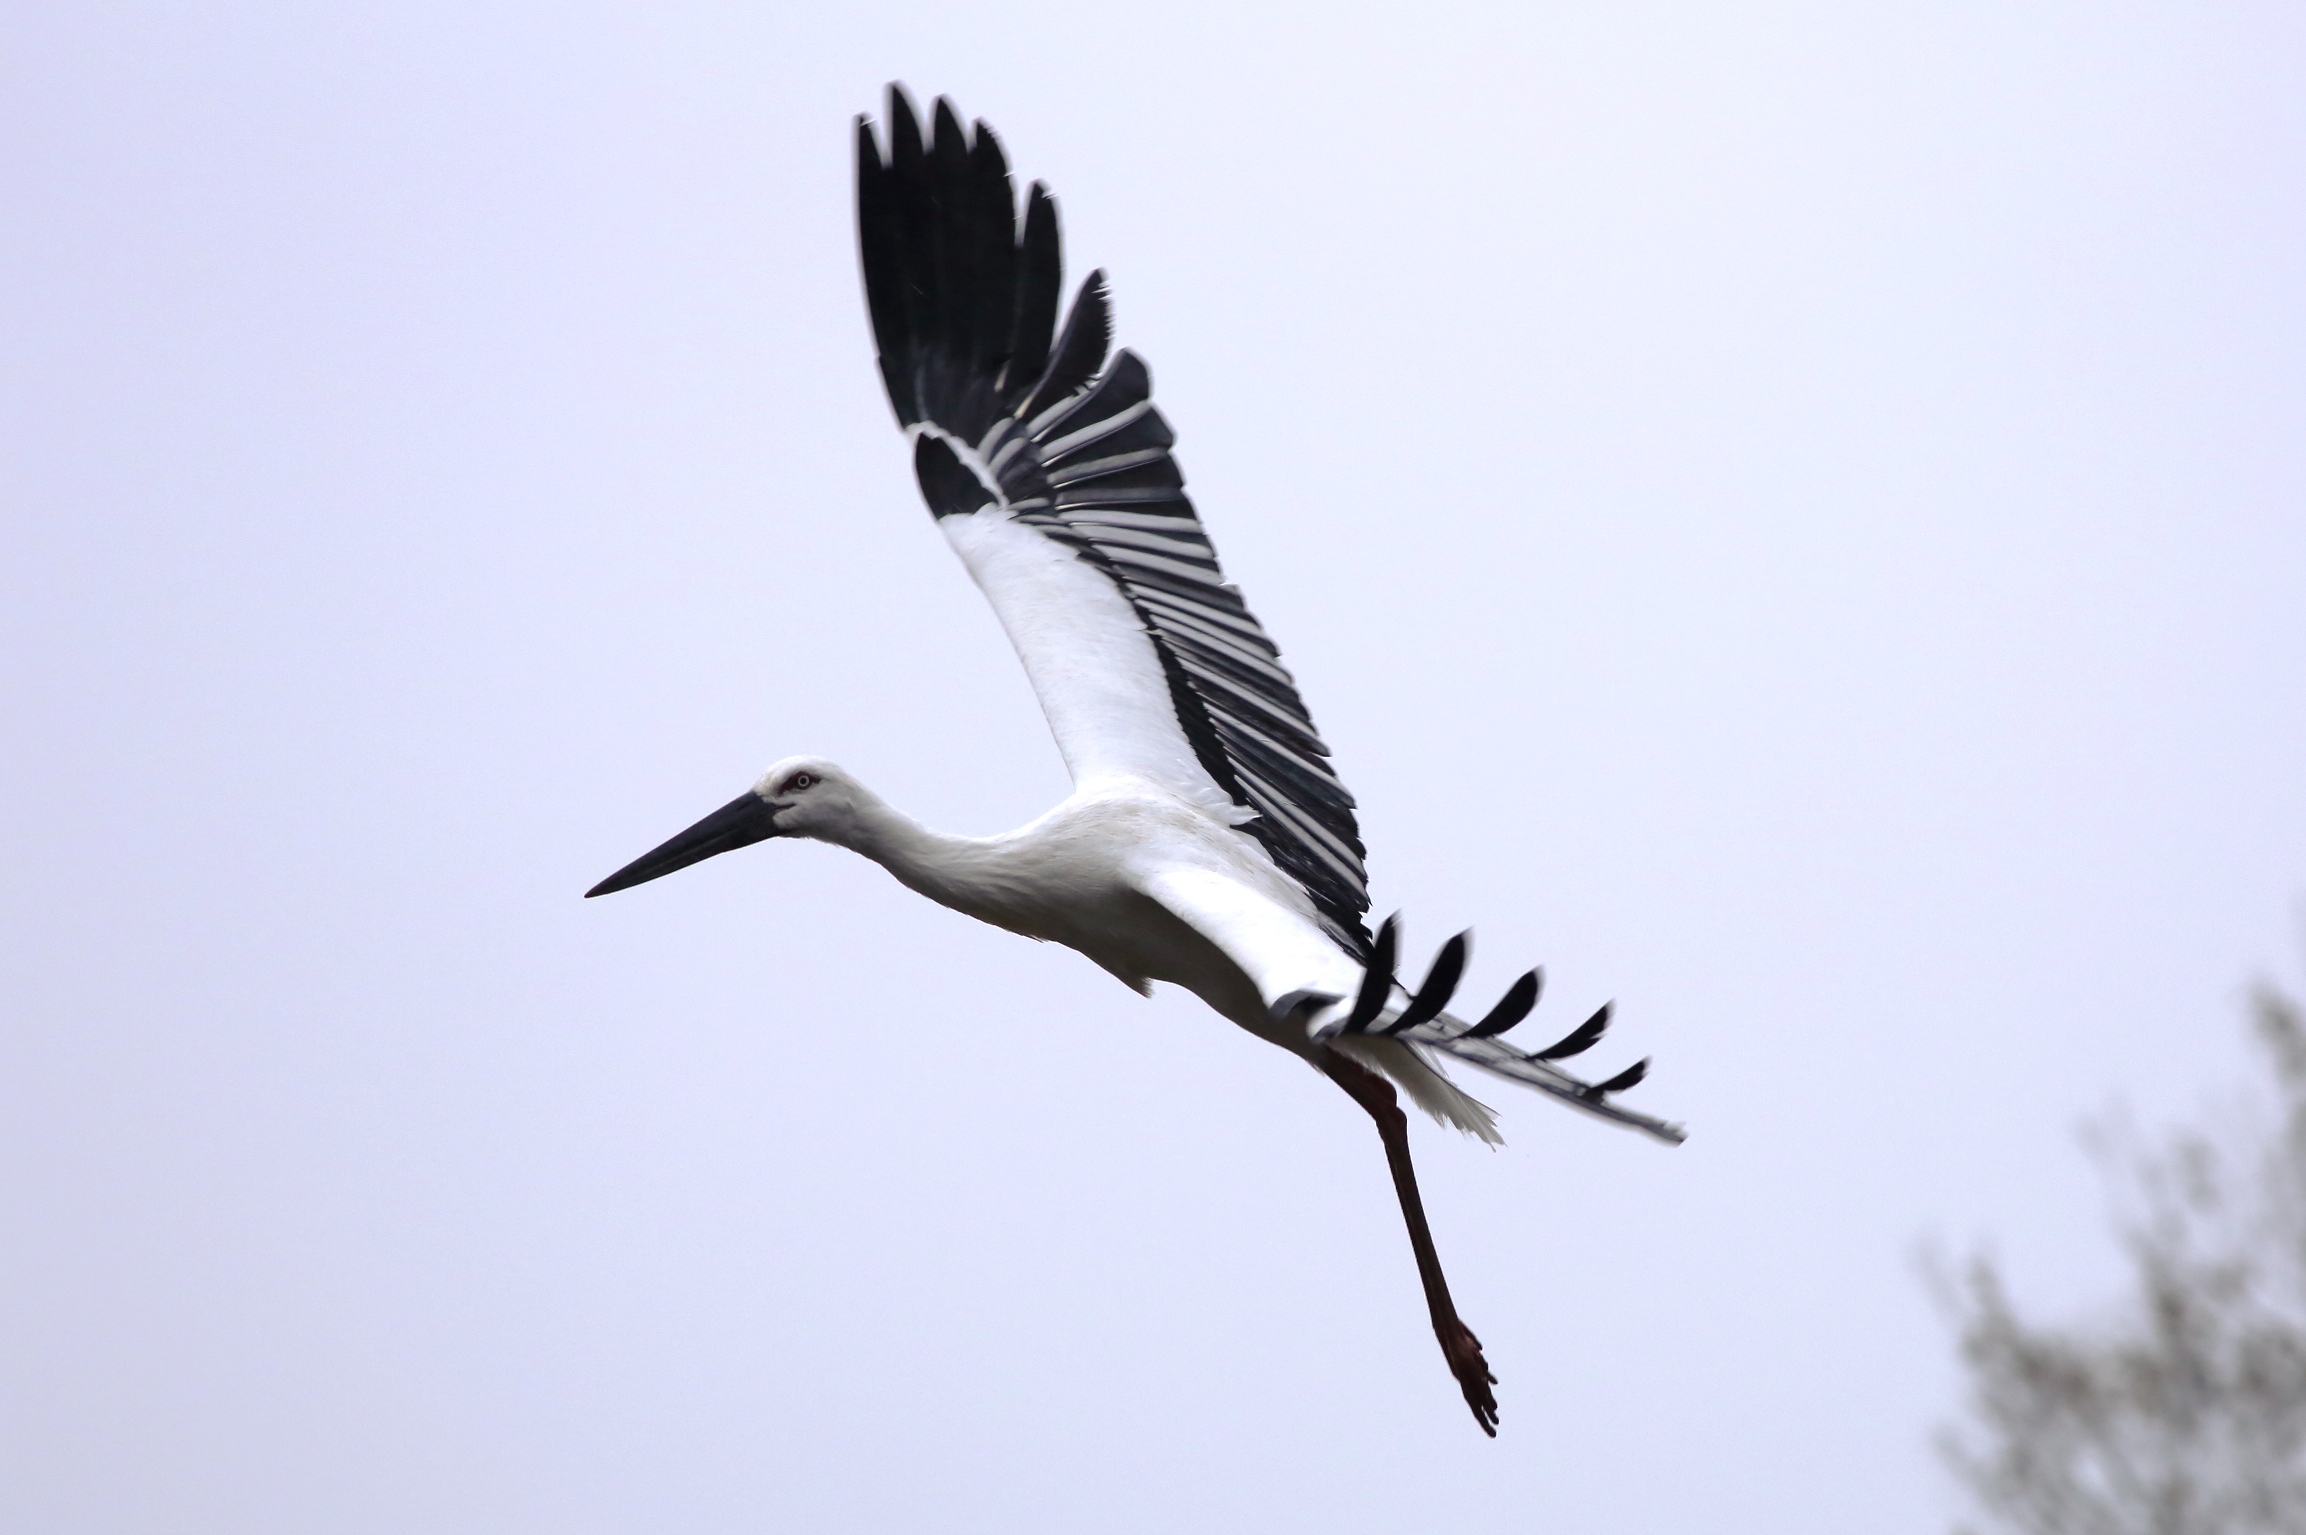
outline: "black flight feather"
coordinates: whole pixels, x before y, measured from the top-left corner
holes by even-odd
[[[1606,1003],[1577,1028],[1551,1046],[1534,1054],[1532,1059],[1548,1061],[1570,1058],[1589,1050],[1601,1039],[1610,1021],[1612,1004]]]
[[[934,283],[927,317],[936,341],[930,362],[932,384],[927,402],[930,418],[950,423],[965,436],[969,414],[966,399],[973,366],[977,303],[975,248],[967,216],[969,169],[965,134],[948,98],[939,97],[935,105],[928,161],[932,208],[962,214],[926,220]]]
[[[1490,1038],[1503,1033],[1520,1023],[1536,1005],[1542,983],[1542,970],[1534,969],[1516,980],[1492,1010],[1460,1037],[1476,1039]]]
[[[1646,1077],[1650,1062],[1648,1058],[1643,1058],[1631,1067],[1603,1082],[1594,1085],[1587,1090],[1594,1095],[1601,1096],[1623,1091],[1636,1085]]]
[[[980,400],[972,402],[988,424],[999,407],[997,383],[1008,362],[1016,320],[1017,264],[1015,192],[997,136],[981,121],[976,124],[970,156],[970,198],[974,205],[975,241],[975,346],[973,381]]]
[[[1056,208],[1044,185],[1036,180],[1028,191],[1022,242],[1019,248],[1011,350],[1000,384],[1002,408],[1014,412],[1047,367],[1062,290],[1062,258]]]
[[[1469,933],[1460,933],[1447,941],[1437,956],[1426,978],[1400,1017],[1383,1032],[1389,1035],[1397,1035],[1428,1022],[1437,1017],[1453,995],[1463,971],[1469,948]]]
[[[919,418],[914,400],[909,335],[903,306],[903,234],[892,181],[894,173],[884,162],[868,118],[857,118],[857,187],[860,259],[865,274],[869,312],[883,380],[901,425]]]
[[[1361,1034],[1378,1017],[1389,998],[1394,982],[1394,964],[1398,940],[1397,919],[1389,917],[1378,930],[1359,991],[1343,1030],[1347,1034]]]
[[[1071,307],[1050,362],[1027,404],[1017,412],[1027,423],[1089,385],[1103,366],[1110,344],[1110,307],[1102,270],[1094,271],[1085,279]]]

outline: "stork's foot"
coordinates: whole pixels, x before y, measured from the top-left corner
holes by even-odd
[[[1447,1362],[1460,1387],[1466,1402],[1484,1433],[1494,1438],[1499,1415],[1493,1387],[1498,1381],[1487,1365],[1478,1339],[1462,1322],[1453,1317],[1444,1323],[1436,1323],[1436,1334]]]

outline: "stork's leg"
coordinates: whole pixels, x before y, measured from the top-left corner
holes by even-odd
[[[1392,1083],[1334,1050],[1323,1051],[1317,1064],[1370,1114],[1380,1133],[1409,1233],[1436,1337],[1467,1403],[1484,1432],[1494,1438],[1498,1409],[1492,1389],[1497,1380],[1487,1367],[1479,1341],[1455,1311],[1424,1212],[1410,1153],[1406,1120]]]

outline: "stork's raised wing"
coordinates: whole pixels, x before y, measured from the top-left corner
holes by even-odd
[[[915,468],[925,500],[998,612],[1026,668],[1077,783],[1106,773],[1135,774],[1233,811],[1240,824],[1305,891],[1329,932],[1356,958],[1368,954],[1366,878],[1351,796],[1340,781],[1278,651],[1224,574],[1189,501],[1142,360],[1124,349],[1106,366],[1111,314],[1101,271],[1086,279],[1059,333],[1061,258],[1055,204],[1039,182],[1027,192],[1022,220],[1001,146],[981,121],[970,135],[942,97],[926,144],[909,100],[891,89],[887,156],[866,119],[858,119],[858,207],[862,264],[883,379],[900,422],[915,441]]]

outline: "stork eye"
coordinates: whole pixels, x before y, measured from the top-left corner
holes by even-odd
[[[789,778],[784,786],[784,792],[794,792],[808,789],[818,782],[816,776],[807,772],[800,772]]]

